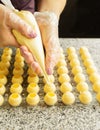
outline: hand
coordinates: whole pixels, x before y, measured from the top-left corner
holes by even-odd
[[[46,53],[46,70],[48,74],[52,74],[53,72],[53,70],[59,59],[60,54],[59,51],[60,48],[58,34],[58,21],[57,17],[54,13],[50,12],[37,12],[34,14],[40,29],[43,43]],[[24,46],[20,48],[22,49],[21,50],[25,58],[30,65],[31,63],[32,68],[34,68],[34,71],[38,73],[41,71],[39,66],[38,63],[36,63],[31,54],[32,53],[28,53],[28,51],[26,47]]]
[[[6,7],[4,5],[0,4],[0,47],[2,47],[10,45],[14,46],[19,47],[19,45],[16,40],[12,33],[12,29],[16,29],[18,31],[22,34],[29,38],[34,38],[36,35],[34,31],[32,30],[30,26],[19,17],[11,10],[10,10]]]

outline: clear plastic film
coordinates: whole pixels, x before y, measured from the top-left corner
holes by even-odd
[[[47,66],[45,67],[52,68],[57,64],[57,63],[59,59],[59,55],[60,57],[59,53],[60,47],[58,35],[58,20],[57,16],[54,12],[50,12],[46,11],[47,12],[35,12],[34,15],[36,19],[40,29],[42,37],[43,43],[45,47],[46,51],[46,64]]]
[[[10,1],[11,0],[2,0],[2,1],[5,5],[7,7],[13,10],[14,10],[15,13],[22,19],[30,25],[37,34],[37,37],[32,39],[29,39],[24,36],[19,32],[16,30],[12,30],[13,33],[16,39],[20,45],[25,45],[30,51],[33,55],[35,59],[38,63],[39,64],[41,69],[43,72],[43,74],[47,82],[49,82],[49,80],[47,74],[45,70],[44,52],[42,42],[40,33],[39,28],[35,19],[32,13],[31,13],[27,11],[19,11],[15,9],[14,8]]]

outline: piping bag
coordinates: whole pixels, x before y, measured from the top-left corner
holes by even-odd
[[[37,34],[37,37],[32,39],[29,39],[24,36],[19,32],[16,30],[12,30],[12,32],[15,37],[17,41],[20,45],[25,45],[29,50],[32,54],[37,62],[39,64],[42,71],[45,79],[47,83],[48,81],[49,83],[49,79],[47,74],[45,70],[45,62],[44,53],[42,41],[40,33],[39,28],[35,19],[32,13],[28,11],[19,11],[15,9],[10,1],[11,0],[1,0],[4,4],[7,7],[12,10],[22,19],[30,25]]]

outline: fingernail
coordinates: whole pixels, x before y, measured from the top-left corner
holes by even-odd
[[[28,34],[30,38],[34,38],[38,35],[34,32],[32,31]]]
[[[27,29],[27,32],[30,38],[35,38],[37,35],[33,29],[29,26]]]
[[[51,68],[48,68],[47,70],[47,74],[50,75],[52,74],[52,72]]]
[[[32,30],[29,34],[30,39],[31,38],[34,38],[38,35],[34,32]]]

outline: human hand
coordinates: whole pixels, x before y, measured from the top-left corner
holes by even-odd
[[[30,26],[19,17],[11,10],[4,6],[5,5],[0,4],[0,47],[8,46],[9,45],[19,47],[19,45],[16,40],[12,33],[12,29],[15,29],[20,32],[20,33],[28,38],[34,38],[36,35],[34,31],[32,30]]]
[[[48,74],[52,74],[53,72],[54,67],[57,63],[59,59],[60,54],[59,52],[60,48],[58,34],[58,21],[57,17],[54,13],[50,12],[35,12],[35,14],[34,14],[40,29],[43,43],[46,53],[46,60],[45,62],[46,66],[46,70]],[[31,65],[35,72],[37,72],[39,74],[41,70],[40,69],[39,65],[38,64],[33,58],[30,52],[29,54],[28,51],[26,47],[24,45],[22,48],[21,46],[21,51],[25,58],[27,62],[27,63],[31,64]]]

